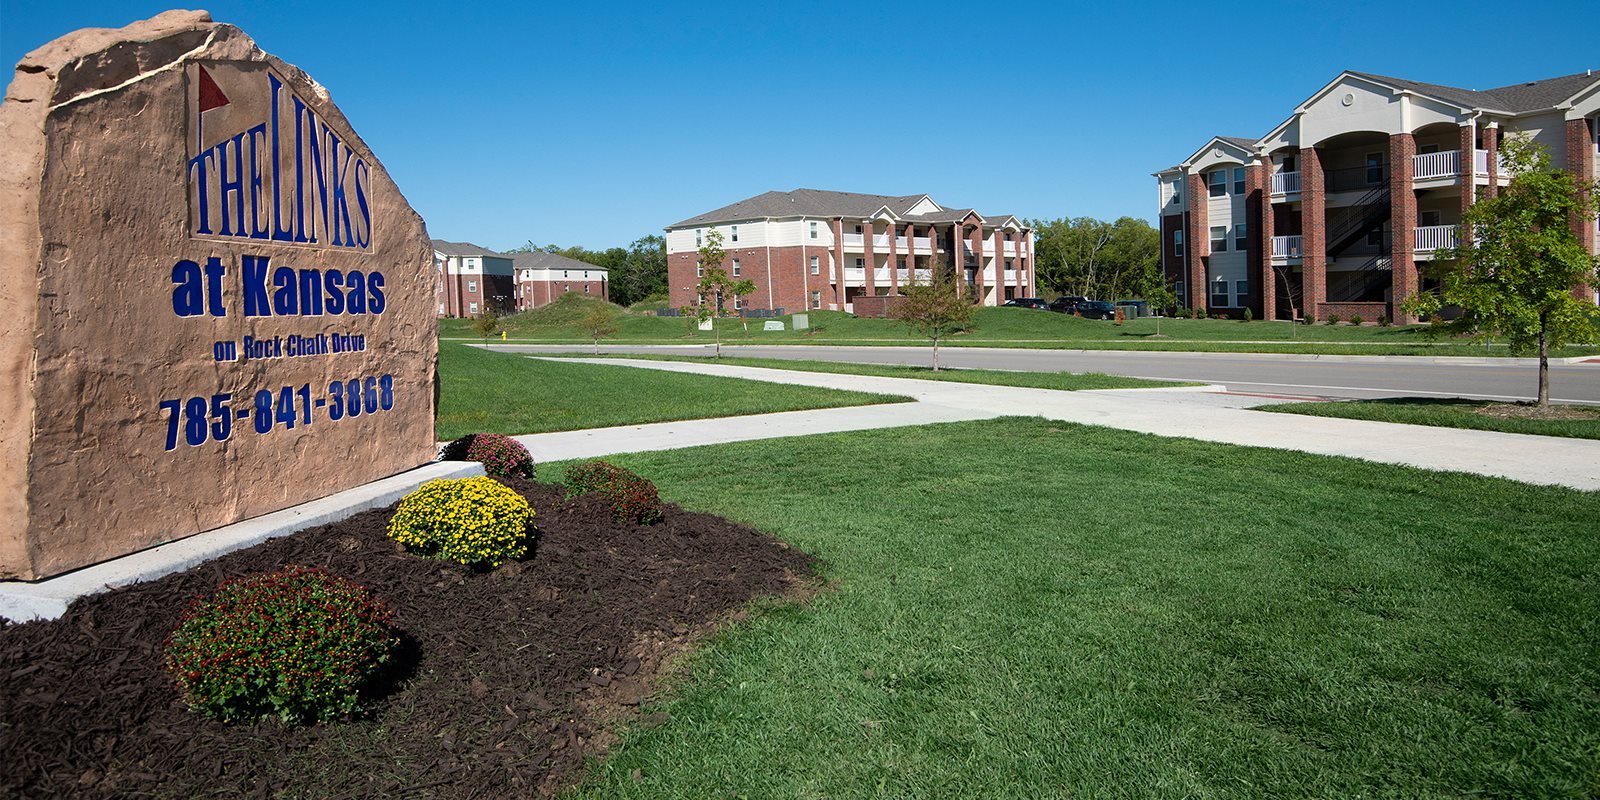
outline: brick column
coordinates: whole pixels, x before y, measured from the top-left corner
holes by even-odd
[[[897,245],[898,223],[892,222],[888,228],[889,249],[888,260],[890,283],[890,295],[899,295],[898,284],[898,249]]]
[[[1472,241],[1472,233],[1470,227],[1466,222],[1466,213],[1476,201],[1477,196],[1476,147],[1477,130],[1475,122],[1470,121],[1460,127],[1460,148],[1462,156],[1460,210],[1462,218],[1458,234],[1458,243],[1463,245]]]
[[[865,268],[865,295],[870,296],[875,296],[875,222],[870,218],[865,221],[864,228],[864,240],[863,247]]]
[[[1300,149],[1302,192],[1302,285],[1300,303],[1301,313],[1311,319],[1319,318],[1326,296],[1327,233],[1325,176],[1320,161],[1320,152],[1314,147]]]
[[[1024,245],[1024,231],[1019,230],[1016,235],[1016,241],[1014,246],[1015,256],[1015,274],[1016,298],[1033,296],[1026,291],[1024,266],[1025,262]]]
[[[951,231],[950,248],[947,259],[950,264],[957,289],[957,296],[966,296],[964,273],[964,261],[961,250],[961,224],[957,222],[952,224]]]
[[[1006,283],[1004,274],[1003,229],[996,228],[993,232],[995,255],[996,276],[995,283],[996,307],[1006,301],[1003,296]]]
[[[842,235],[842,217],[834,219],[834,248],[835,252],[834,287],[834,296],[837,310],[844,310],[845,295],[844,278],[845,265]]]
[[[1418,291],[1418,280],[1414,251],[1416,236],[1417,204],[1413,186],[1415,141],[1411,133],[1391,134],[1389,152],[1389,185],[1391,196],[1391,253],[1392,287],[1390,309],[1391,319],[1403,324],[1417,321],[1402,311],[1401,305]]]
[[[1272,253],[1272,244],[1276,229],[1275,220],[1275,209],[1272,190],[1272,160],[1270,156],[1262,158],[1262,197],[1260,221],[1262,249],[1263,254],[1261,288],[1262,306],[1262,320],[1277,320],[1276,285],[1277,275],[1274,265]]]
[[[1266,213],[1265,209],[1270,208],[1270,159],[1258,156],[1255,163],[1246,167],[1246,210],[1245,221],[1247,228],[1247,277],[1249,284],[1247,303],[1254,311],[1257,318],[1266,320],[1263,290],[1271,263],[1271,248],[1270,229],[1263,224]]]
[[[1485,193],[1486,197],[1492,199],[1498,195],[1499,167],[1499,129],[1497,125],[1490,125],[1483,130],[1484,147],[1487,152],[1488,172],[1488,185]]]
[[[1567,167],[1580,187],[1589,187],[1595,180],[1595,155],[1594,132],[1588,119],[1567,120],[1566,131],[1566,155]],[[1574,233],[1589,253],[1594,253],[1596,245],[1596,221],[1573,214],[1570,221]],[[1592,301],[1593,295],[1587,281],[1573,286],[1572,293],[1578,300]],[[1581,188],[1578,195],[1586,197],[1588,193]]]
[[[1198,310],[1205,307],[1208,298],[1206,284],[1206,259],[1209,255],[1208,192],[1203,175],[1191,174],[1187,180],[1187,215],[1185,236],[1186,240],[1186,283],[1190,308]]]
[[[974,301],[979,304],[984,303],[986,286],[982,242],[982,226],[980,222],[974,225],[969,238],[969,245],[973,251],[976,262],[975,281],[975,296]]]

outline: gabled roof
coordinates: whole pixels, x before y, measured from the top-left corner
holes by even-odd
[[[1484,90],[1472,90],[1367,73],[1351,71],[1347,74],[1433,98],[1467,109],[1483,109],[1518,114],[1551,109],[1593,84],[1600,83],[1600,76],[1592,73],[1580,73]]]
[[[1224,136],[1217,136],[1216,139],[1232,144],[1242,149],[1249,151],[1255,147],[1257,140],[1248,138]]]
[[[454,242],[438,239],[432,239],[431,243],[434,250],[439,253],[448,256],[473,256],[506,257],[505,255],[471,243],[459,242]]]
[[[587,270],[605,272],[606,268],[557,254],[540,251],[533,252],[520,252],[509,254],[515,270],[535,269]]]
[[[778,217],[810,216],[823,217],[868,217],[885,206],[897,215],[902,215],[927,195],[891,196],[852,193],[802,188],[787,192],[771,191],[684,220],[667,227],[673,228],[721,222]]]
[[[1219,136],[1214,136],[1205,144],[1180,163],[1179,167],[1186,167],[1199,158],[1217,144],[1223,144],[1248,156],[1253,155],[1255,151],[1254,147],[1257,140],[1239,137]]]

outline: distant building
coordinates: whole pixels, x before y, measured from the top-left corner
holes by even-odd
[[[959,271],[962,289],[990,307],[1035,293],[1033,231],[1012,215],[983,215],[970,208],[945,208],[926,195],[886,196],[805,189],[768,192],[670,225],[666,229],[670,300],[673,306],[693,305],[698,299],[697,285],[702,269],[696,253],[709,230],[721,231],[727,259],[722,266],[733,277],[753,281],[756,292],[740,301],[746,308],[850,310],[856,297],[893,295],[914,276],[928,281],[934,261]]]
[[[434,250],[438,315],[442,317],[474,317],[487,307],[503,314],[528,310],[548,304],[568,291],[605,299],[609,298],[608,273],[606,269],[559,255],[541,252],[503,254],[476,245],[435,239],[432,243]]]
[[[1297,106],[1287,120],[1260,139],[1215,136],[1184,161],[1158,173],[1164,273],[1185,306],[1221,311],[1249,309],[1260,319],[1286,318],[1291,309],[1323,320],[1331,315],[1408,320],[1400,304],[1419,291],[1432,288],[1417,266],[1457,243],[1464,212],[1480,197],[1492,197],[1511,180],[1499,160],[1499,145],[1505,136],[1520,132],[1548,148],[1554,167],[1567,169],[1582,181],[1600,177],[1600,73],[1583,73],[1478,91],[1346,71]],[[1575,231],[1590,252],[1599,252],[1596,222],[1573,221]],[[1576,287],[1583,297],[1595,298],[1595,287]]]
[[[436,287],[438,315],[442,317],[474,317],[487,307],[493,307],[497,313],[509,312],[516,308],[512,257],[472,244],[433,239],[432,243],[437,280]]]
[[[540,252],[511,254],[516,286],[515,307],[520,311],[536,308],[552,302],[568,292],[609,300],[608,270],[597,266],[556,254]]]

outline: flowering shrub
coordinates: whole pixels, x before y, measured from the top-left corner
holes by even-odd
[[[517,441],[506,435],[494,433],[477,433],[462,437],[446,445],[441,455],[444,460],[455,461],[474,461],[484,465],[486,473],[491,476],[534,478],[535,463],[527,449]]]
[[[388,528],[389,537],[422,555],[466,564],[492,567],[526,555],[530,525],[535,511],[519,493],[488,477],[432,480],[401,500]]]
[[[631,520],[646,524],[657,522],[662,517],[662,505],[656,487],[648,480],[630,471],[603,461],[598,460],[569,466],[565,475],[565,486],[568,497],[586,494],[597,494],[611,506],[614,518],[620,521]]]
[[[194,600],[164,644],[166,667],[190,708],[227,722],[248,722],[272,713],[293,724],[329,719],[355,711],[360,691],[388,660],[396,643],[389,610],[363,586],[318,569],[293,566],[281,570],[227,581],[212,596]]]

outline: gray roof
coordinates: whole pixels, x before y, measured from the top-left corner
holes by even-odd
[[[1253,150],[1258,139],[1250,138],[1223,136],[1218,136],[1214,138],[1230,143],[1247,150]]]
[[[739,201],[724,207],[689,218],[669,226],[674,228],[692,225],[772,217],[812,216],[823,217],[840,216],[865,218],[886,205],[897,214],[903,214],[922,199],[925,195],[890,196],[807,189],[802,188],[787,192],[771,191]]]
[[[505,255],[471,243],[459,242],[454,242],[438,239],[432,239],[431,243],[434,250],[448,256],[475,256],[506,257]]]
[[[573,270],[577,269],[606,271],[606,268],[560,255],[538,251],[533,252],[520,252],[508,254],[512,260],[514,269],[554,269]]]
[[[1446,101],[1459,106],[1520,113],[1550,109],[1587,87],[1600,82],[1600,74],[1580,73],[1484,90],[1473,90],[1420,82],[1368,73],[1352,72],[1352,74]]]

